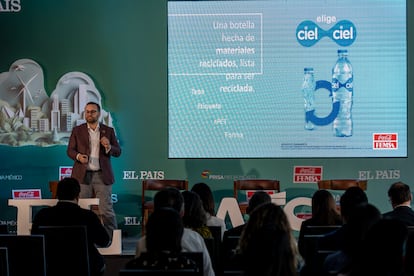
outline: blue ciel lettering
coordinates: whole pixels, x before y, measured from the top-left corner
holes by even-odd
[[[347,90],[351,92],[353,89],[353,78],[351,78],[347,80],[346,83],[343,84],[338,81],[337,79],[333,79],[331,85],[331,89],[335,91],[343,87],[347,89]]]
[[[318,40],[318,29],[316,26],[314,29],[308,30],[308,27],[305,27],[305,29],[300,31],[298,31],[297,36],[298,39],[301,40]]]
[[[350,29],[343,29],[343,26],[340,26],[340,29],[338,30],[333,31],[333,35],[332,36],[334,40],[343,39],[353,39],[353,29],[351,26]]]

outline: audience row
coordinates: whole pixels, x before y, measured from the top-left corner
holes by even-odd
[[[327,190],[317,190],[312,196],[312,217],[302,223],[298,239],[294,237],[287,217],[282,207],[272,203],[269,195],[263,191],[256,191],[250,200],[247,211],[248,217],[246,224],[227,230],[224,221],[216,217],[213,194],[208,185],[204,183],[195,184],[191,191],[180,191],[174,188],[166,188],[157,192],[154,198],[154,212],[150,214],[146,228],[146,235],[137,240],[136,257],[126,264],[125,269],[191,269],[205,276],[221,275],[231,271],[233,275],[293,276],[324,275],[359,276],[366,275],[388,275],[399,276],[414,275],[414,234],[410,234],[414,221],[414,212],[411,208],[412,195],[409,186],[400,181],[391,185],[388,191],[388,195],[393,211],[382,214],[376,206],[369,203],[366,193],[359,187],[348,188],[341,196],[338,207],[331,192]],[[85,211],[81,216],[78,208],[74,209],[71,204],[76,203],[79,196],[79,184],[72,178],[60,181],[58,188],[58,196],[59,202],[56,207],[47,208],[37,213],[33,222],[33,234],[42,225],[75,223],[87,225],[90,254],[97,254],[93,243],[101,245],[109,241],[107,234],[92,211]],[[101,258],[92,258],[98,260],[93,266],[94,275],[103,275],[104,265]],[[214,226],[220,230],[218,236],[213,233]],[[99,240],[95,240],[97,233],[103,237]],[[63,213],[66,221],[58,220]],[[208,243],[209,240],[215,240],[213,244]],[[88,221],[78,220],[83,217]],[[72,216],[71,222],[66,220]]]

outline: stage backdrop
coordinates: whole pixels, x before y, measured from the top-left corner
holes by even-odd
[[[123,229],[124,235],[135,235],[140,233],[141,213],[141,182],[145,179],[188,179],[191,186],[199,181],[211,185],[218,206],[223,197],[231,197],[233,193],[233,180],[247,178],[271,178],[280,180],[282,191],[286,192],[286,203],[300,197],[310,198],[317,188],[316,181],[320,179],[343,178],[368,179],[368,199],[384,212],[390,209],[386,193],[390,184],[397,181],[407,182],[414,190],[413,153],[409,145],[413,136],[412,117],[413,97],[408,97],[407,157],[389,158],[274,158],[168,159],[168,109],[167,2],[163,0],[140,1],[132,0],[113,1],[99,0],[80,1],[28,0],[0,0],[0,24],[2,28],[0,53],[0,224],[8,224],[12,230],[16,225],[16,208],[8,205],[8,199],[14,197],[34,197],[51,198],[48,182],[69,175],[72,162],[66,155],[67,141],[73,126],[82,122],[82,111],[86,101],[93,100],[101,103],[104,122],[114,127],[123,151],[121,157],[112,159],[116,180],[113,189],[113,199],[119,227]],[[407,1],[408,96],[413,90],[412,68],[413,64],[412,51],[413,10],[411,1]],[[299,207],[296,212],[309,212],[308,206]],[[323,4],[331,1],[314,1]]]

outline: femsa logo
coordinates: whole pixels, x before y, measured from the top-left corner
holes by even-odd
[[[356,28],[352,22],[345,20],[340,21],[327,31],[320,28],[317,24],[310,20],[306,20],[299,24],[296,30],[296,36],[297,40],[302,46],[307,47],[311,47],[324,37],[329,37],[336,43],[341,46],[350,46],[355,41],[357,34]]]

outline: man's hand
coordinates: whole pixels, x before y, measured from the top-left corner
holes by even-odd
[[[100,140],[101,145],[104,147],[106,151],[109,151],[111,146],[110,143],[109,139],[107,137],[103,136]]]
[[[77,158],[80,163],[84,164],[88,163],[88,155],[82,154],[78,154]]]

